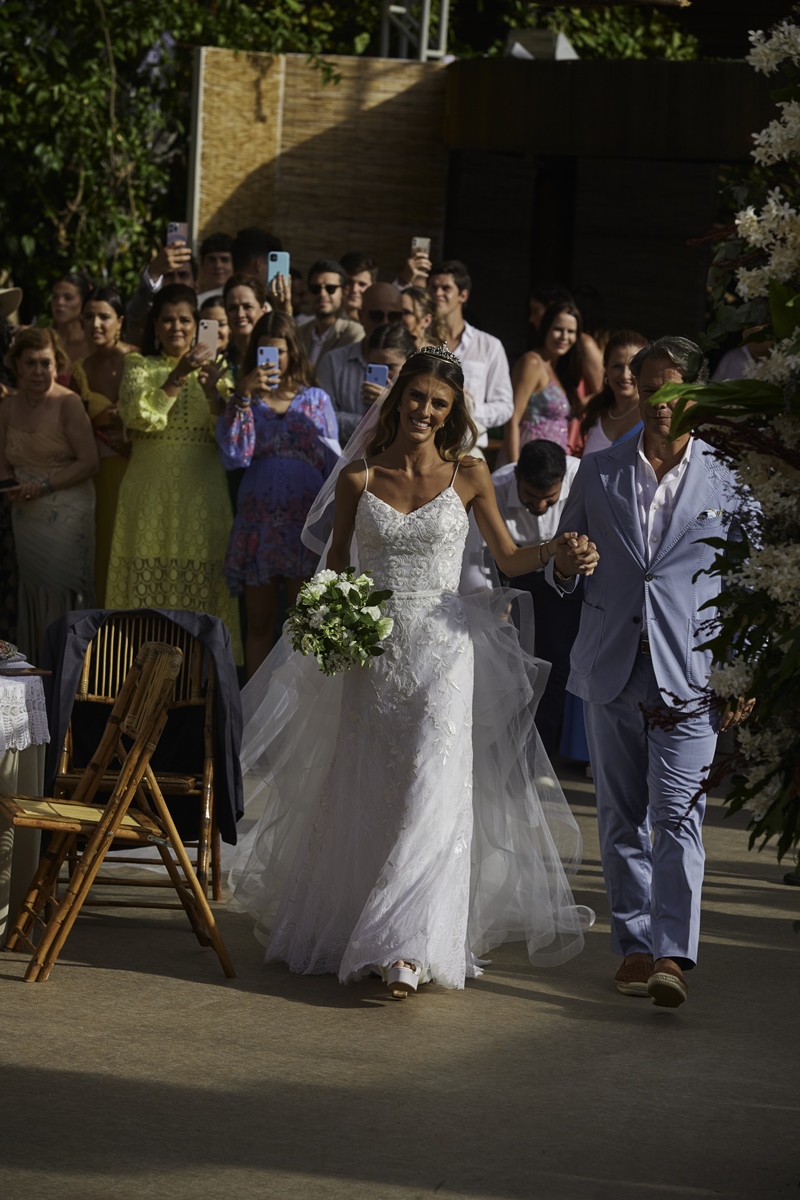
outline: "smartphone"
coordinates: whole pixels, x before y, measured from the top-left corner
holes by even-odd
[[[276,347],[264,346],[257,347],[257,365],[260,367],[272,366],[277,369],[279,365],[279,352]],[[278,383],[270,385],[272,390],[278,389]]]
[[[389,367],[384,364],[370,364],[366,364],[366,382],[375,384],[381,387],[386,387],[388,383],[388,379]]]
[[[218,350],[218,333],[219,325],[218,321],[211,319],[201,319],[198,326],[197,345],[202,345],[207,347],[211,353],[213,362],[216,357]]]
[[[188,224],[185,222],[170,222],[167,227],[166,245],[170,245],[177,241],[181,241],[188,244]]]
[[[412,247],[412,254],[420,253],[429,258],[430,257],[431,241],[431,237],[413,237],[411,245]]]
[[[288,280],[290,277],[290,256],[288,252],[279,252],[271,251],[268,255],[267,281],[268,286],[277,275],[282,275]]]

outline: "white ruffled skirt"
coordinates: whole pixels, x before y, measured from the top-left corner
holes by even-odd
[[[322,675],[314,659],[294,653],[284,637],[243,693],[245,728],[243,755],[248,797],[245,816],[263,804],[263,815],[243,836],[233,855],[231,878],[235,900],[252,914],[268,960],[281,960],[298,973],[334,972],[344,983],[401,959],[419,963],[423,977],[453,989],[481,971],[481,958],[505,940],[524,939],[533,963],[556,965],[578,953],[594,914],[574,902],[568,879],[580,865],[581,837],[532,722],[549,665],[534,660],[520,642],[533,645],[527,595],[499,589],[473,597],[442,593],[395,594],[389,606],[396,625],[383,655],[368,669],[355,668],[333,679]]]

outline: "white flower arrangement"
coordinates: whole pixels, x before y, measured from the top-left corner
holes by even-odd
[[[390,590],[374,591],[371,573],[365,572],[356,577],[353,569],[340,573],[325,569],[300,588],[297,603],[288,610],[288,633],[293,648],[305,655],[313,654],[324,674],[334,675],[353,666],[370,666],[373,658],[384,654],[383,640],[392,635],[393,619],[383,615],[382,607],[392,594]]]

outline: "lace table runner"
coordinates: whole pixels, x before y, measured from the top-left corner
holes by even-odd
[[[32,745],[38,745],[50,742],[42,679],[37,676],[15,678],[11,677],[0,677],[0,754],[12,749],[23,750]]]

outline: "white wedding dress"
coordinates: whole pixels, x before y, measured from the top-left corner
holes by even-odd
[[[560,962],[580,951],[592,911],[575,905],[566,875],[578,866],[581,837],[532,725],[540,667],[523,651],[508,605],[520,594],[497,590],[476,598],[457,595],[469,519],[452,484],[431,501],[408,515],[397,511],[365,488],[356,511],[355,530],[360,570],[371,570],[376,587],[394,591],[387,610],[395,623],[382,657],[333,679],[322,675],[314,660],[289,651],[285,638],[245,691],[245,768],[268,789],[264,816],[238,848],[232,876],[236,900],[255,915],[268,960],[280,960],[299,973],[334,972],[344,983],[400,958],[420,964],[423,978],[454,989],[481,971],[480,955],[507,938],[525,938],[533,961]]]

